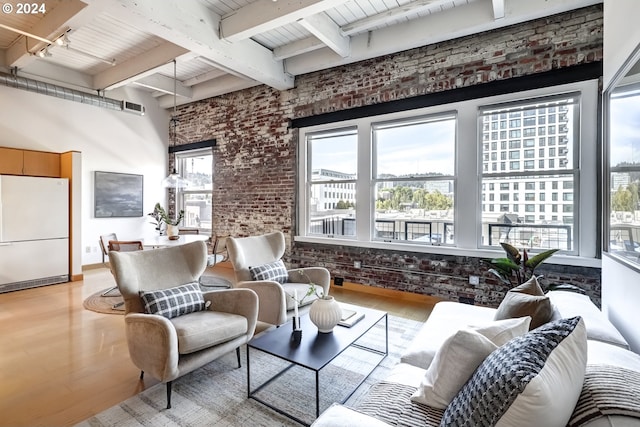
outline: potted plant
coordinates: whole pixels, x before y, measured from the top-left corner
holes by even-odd
[[[505,252],[507,257],[484,260],[482,261],[490,266],[489,272],[498,277],[502,282],[511,286],[517,286],[529,280],[534,274],[535,268],[559,250],[557,249],[551,249],[537,254],[529,259],[528,252],[524,248],[521,254],[517,248],[507,243],[500,243]]]
[[[156,203],[153,213],[148,214],[154,218],[156,226],[156,229],[160,231],[163,223],[166,224],[166,228],[167,234],[170,238],[178,236],[178,226],[182,220],[184,216],[184,210],[180,210],[178,215],[175,219],[171,219],[164,208],[159,204],[161,203]]]

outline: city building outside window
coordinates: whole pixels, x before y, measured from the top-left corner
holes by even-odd
[[[540,99],[534,99],[502,105],[494,105],[481,108],[481,128],[491,127],[500,113],[507,112],[510,118],[510,135],[522,134],[523,140],[510,140],[509,159],[528,159],[521,162],[511,161],[509,173],[483,172],[482,183],[502,185],[504,181],[513,182],[523,182],[525,190],[524,199],[528,203],[516,210],[506,212],[501,209],[500,215],[483,215],[482,244],[493,246],[504,240],[513,244],[538,249],[555,248],[574,253],[574,225],[573,216],[564,215],[562,223],[551,219],[551,209],[546,210],[547,188],[557,188],[560,184],[564,190],[561,205],[564,214],[575,212],[573,192],[574,184],[579,178],[579,171],[573,156],[578,155],[580,146],[579,136],[579,92]],[[561,151],[550,147],[547,155],[558,162],[549,162],[545,168],[544,158],[545,150],[540,143],[543,139],[541,135],[563,141]],[[541,128],[533,126],[538,121],[557,124]],[[551,200],[557,202],[557,193],[551,193]],[[522,129],[516,129],[522,117]],[[483,140],[491,142],[491,137],[487,138],[483,134]],[[519,212],[525,211],[528,215],[520,216]],[[489,200],[493,194],[489,193]]]

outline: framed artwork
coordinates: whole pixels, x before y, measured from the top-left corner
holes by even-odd
[[[143,175],[119,173],[99,171],[95,171],[94,180],[94,197],[95,207],[94,214],[96,218],[135,217],[139,217],[143,216]]]

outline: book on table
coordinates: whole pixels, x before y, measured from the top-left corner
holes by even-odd
[[[342,307],[342,314],[341,319],[338,323],[338,325],[347,327],[351,327],[359,321],[364,317],[364,313],[354,310]]]

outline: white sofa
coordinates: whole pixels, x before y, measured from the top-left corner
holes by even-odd
[[[434,308],[427,321],[402,355],[400,361],[385,380],[371,387],[367,395],[353,408],[335,404],[326,410],[314,423],[313,427],[338,426],[382,426],[386,425],[407,426],[415,425],[438,426],[444,411],[410,401],[410,395],[419,387],[426,371],[441,345],[455,332],[470,325],[477,325],[493,321],[496,309],[451,302],[439,302]],[[627,341],[591,301],[587,296],[567,291],[553,291],[548,293],[554,310],[553,319],[569,318],[578,315],[583,318],[587,339],[587,377],[609,367],[625,369],[637,376],[636,381],[624,381],[616,386],[635,397],[640,396],[640,355],[629,351]],[[591,427],[640,427],[640,399],[624,415],[616,414],[616,410],[609,408],[596,414],[591,400],[580,398],[571,420],[580,420],[579,425]]]

